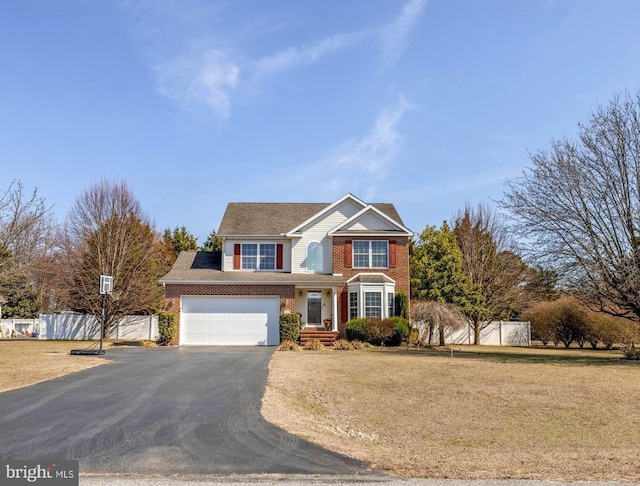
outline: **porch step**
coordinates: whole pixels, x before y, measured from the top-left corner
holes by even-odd
[[[339,335],[339,331],[328,331],[319,329],[309,328],[305,328],[300,331],[300,345],[303,346],[310,340],[317,339],[326,346],[330,345],[336,340]]]

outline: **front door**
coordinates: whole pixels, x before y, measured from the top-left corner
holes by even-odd
[[[307,291],[307,305],[308,303],[307,315],[308,325],[321,325],[322,321],[321,311],[322,307],[322,293],[319,291]]]

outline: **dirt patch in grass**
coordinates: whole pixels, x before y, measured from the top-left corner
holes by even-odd
[[[263,403],[263,413],[266,419],[299,436],[331,449],[365,461],[391,474],[406,477],[463,478],[515,478],[545,480],[607,480],[640,481],[640,415],[637,404],[640,393],[640,363],[621,361],[619,352],[576,350],[455,347],[452,359],[450,350],[415,350],[381,349],[350,351],[276,353],[270,365],[269,381]]]
[[[38,340],[12,340],[0,341],[0,392],[6,391],[31,385],[108,362],[104,359],[90,356],[73,356],[69,354],[72,349],[84,349],[96,344],[92,342],[76,341],[60,341]],[[111,347],[112,343],[106,343],[105,348]]]

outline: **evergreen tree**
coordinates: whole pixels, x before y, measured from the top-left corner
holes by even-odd
[[[201,249],[201,250],[207,252],[222,251],[222,239],[217,236],[214,229],[210,234]]]
[[[427,226],[420,235],[418,240],[410,246],[410,268],[412,297],[424,301],[433,301],[457,306],[466,313],[485,304],[477,288],[462,270],[462,256],[456,241],[456,236],[445,221],[439,230],[434,226]],[[444,345],[444,328],[440,325],[440,343]]]
[[[180,227],[176,226],[172,231],[168,228],[166,228],[163,234],[163,238],[168,261],[171,265],[176,260],[181,251],[197,251],[198,249],[197,238],[187,230],[185,226]]]

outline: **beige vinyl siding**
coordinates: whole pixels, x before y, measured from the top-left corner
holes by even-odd
[[[389,222],[384,220],[378,215],[371,211],[368,211],[351,224],[341,230],[346,231],[353,230],[351,231],[367,230],[372,231],[381,230],[379,231],[397,230],[397,227],[393,226]]]
[[[306,254],[309,243],[316,241],[322,245],[323,249],[323,265],[322,270],[314,273],[332,274],[333,270],[332,266],[333,260],[333,243],[332,238],[326,235],[330,230],[362,210],[362,206],[350,200],[346,200],[333,210],[303,229],[301,238],[297,238],[293,243],[291,268],[292,273],[307,273],[306,264]]]

